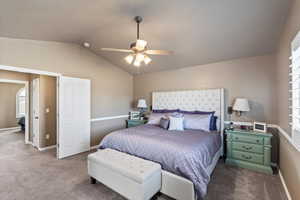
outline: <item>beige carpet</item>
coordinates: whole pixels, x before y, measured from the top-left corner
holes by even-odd
[[[57,160],[55,157],[55,151],[40,152],[29,145],[24,145],[24,135],[20,133],[0,133],[0,199],[3,200],[124,200],[121,196],[101,184],[91,185],[87,174],[86,161],[87,153],[82,154],[63,160]],[[223,162],[219,162],[214,172],[208,188],[208,193],[205,200],[287,200],[278,175],[267,175],[224,165]],[[164,200],[169,198],[160,195],[159,199]]]

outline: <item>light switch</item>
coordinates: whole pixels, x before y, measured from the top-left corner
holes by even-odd
[[[50,108],[46,108],[46,113],[49,113],[50,112]]]

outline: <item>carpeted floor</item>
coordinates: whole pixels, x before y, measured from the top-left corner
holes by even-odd
[[[55,150],[51,150],[46,152],[40,152],[29,145],[24,145],[24,135],[20,133],[0,133],[0,199],[3,200],[124,200],[124,198],[101,184],[91,185],[87,174],[86,159],[88,153],[84,153],[64,160],[57,160],[55,157]],[[204,200],[287,200],[281,183],[278,175],[267,175],[224,165],[223,162],[219,162],[212,176],[208,189],[208,193]],[[158,199],[163,200],[170,199],[162,195]]]

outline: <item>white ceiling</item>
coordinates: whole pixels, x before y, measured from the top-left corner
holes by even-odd
[[[0,0],[0,36],[7,37],[66,42],[81,44],[84,40],[92,44],[91,50],[118,66],[133,74],[139,72],[149,72],[173,69],[243,57],[261,55],[273,52],[277,45],[280,32],[289,8],[290,0],[155,0],[21,0]],[[100,51],[101,47],[129,48],[129,44],[136,39],[136,25],[132,18],[137,15],[143,16],[144,20],[141,26],[141,38],[147,40],[150,49],[159,49],[172,50],[176,54],[169,56],[152,56],[153,62],[147,66],[142,66],[139,70],[133,66],[126,64],[123,58],[128,54]]]

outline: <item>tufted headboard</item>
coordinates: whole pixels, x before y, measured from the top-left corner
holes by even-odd
[[[192,90],[179,91],[157,92],[152,92],[152,110],[167,109],[179,109],[187,111],[196,111],[194,110],[203,111],[215,111],[215,116],[218,116],[217,127],[221,134],[223,140],[224,120],[224,114],[225,110],[224,101],[224,91],[224,88],[214,89]]]

